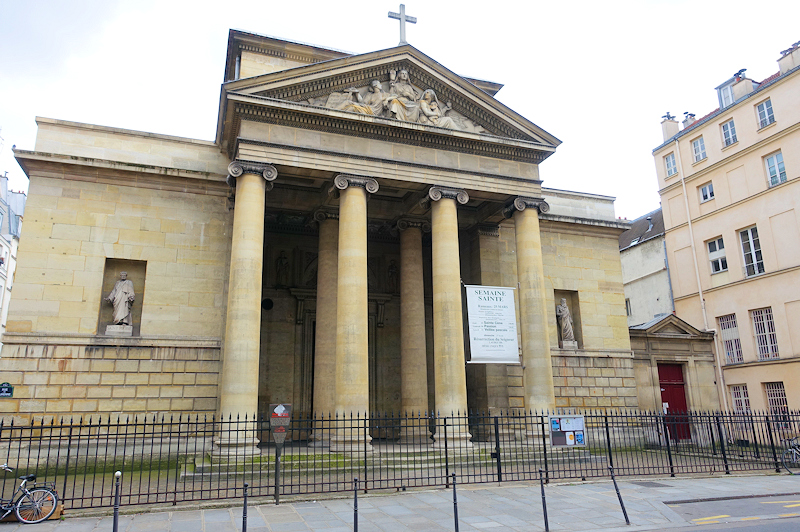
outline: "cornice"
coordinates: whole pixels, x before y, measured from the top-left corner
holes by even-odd
[[[68,179],[130,186],[139,188],[212,195],[226,196],[229,192],[223,175],[182,169],[130,163],[85,157],[22,150],[16,149],[13,154],[29,178],[32,172],[42,169],[48,171],[47,178]]]
[[[514,161],[538,164],[555,151],[554,147],[536,143],[528,140],[499,137],[490,135],[471,133],[400,121],[395,119],[362,115],[296,103],[250,96],[241,96],[230,100],[234,103],[233,132],[238,137],[241,120],[245,120],[372,139]],[[234,157],[235,143],[228,142],[228,157]]]

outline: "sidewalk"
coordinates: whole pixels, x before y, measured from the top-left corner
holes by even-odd
[[[800,493],[800,476],[776,475],[755,476],[722,476],[711,478],[648,478],[620,481],[619,485],[632,525],[626,526],[612,483],[608,481],[545,485],[550,530],[653,530],[689,526],[694,524],[668,507],[665,502],[753,495],[782,495]],[[458,488],[458,512],[461,532],[473,531],[544,530],[539,482],[512,483],[462,486]],[[393,494],[359,495],[359,531],[435,531],[454,530],[452,490],[438,489]],[[345,532],[352,530],[353,520],[352,498],[314,501],[249,506],[247,532],[280,532],[309,531]],[[226,509],[169,511],[121,516],[119,530],[129,532],[159,531],[178,532],[224,532],[242,530],[241,507]],[[0,524],[0,532],[108,532],[112,530],[112,517],[69,517],[59,522],[50,522],[37,525]]]

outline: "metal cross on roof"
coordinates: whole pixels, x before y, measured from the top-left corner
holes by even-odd
[[[390,12],[388,14],[389,18],[396,19],[400,21],[400,40],[399,45],[408,44],[406,40],[406,22],[410,23],[415,24],[417,21],[416,17],[406,16],[405,11],[405,5],[400,3],[400,13]]]

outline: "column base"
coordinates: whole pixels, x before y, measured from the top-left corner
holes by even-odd
[[[212,458],[225,459],[256,456],[261,454],[261,449],[257,447],[260,442],[257,438],[253,437],[229,439],[220,437],[214,440],[212,449],[210,454]]]
[[[374,450],[371,444],[372,437],[365,433],[355,433],[353,434],[333,434],[329,442],[330,452],[367,453],[371,454]]]
[[[437,422],[434,438],[433,448],[442,449],[447,445],[448,449],[458,453],[458,449],[465,449],[472,448],[473,445],[471,441],[472,436],[465,418],[458,423],[451,424],[453,420],[450,420],[446,426],[440,421]]]
[[[400,432],[400,444],[419,445],[426,445],[432,443],[430,430],[427,427],[427,419],[423,418],[415,419],[415,423],[411,424],[401,423]],[[424,422],[425,425],[417,424],[418,420]]]

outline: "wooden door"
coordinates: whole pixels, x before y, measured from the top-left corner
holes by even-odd
[[[658,369],[661,398],[666,418],[667,429],[671,440],[681,440],[690,439],[690,434],[687,411],[688,413],[682,364],[664,364],[658,363]]]

